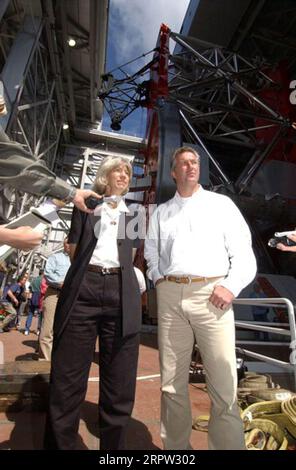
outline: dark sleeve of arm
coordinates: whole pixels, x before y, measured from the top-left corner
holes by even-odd
[[[71,186],[61,179],[57,177],[52,171],[48,169],[45,162],[41,160],[37,160],[33,155],[25,150],[23,146],[16,142],[10,141],[8,137],[0,126],[0,166],[1,170],[0,179],[0,184],[6,184],[20,191],[38,195],[46,195],[60,199],[65,199],[69,194]]]
[[[75,207],[74,207],[72,215],[70,231],[68,237],[68,243],[71,244],[78,244],[82,233],[83,226],[84,222],[85,224],[86,214],[83,214],[80,210]]]
[[[141,247],[141,239],[139,238],[135,238],[137,239],[133,240],[133,248],[137,249]]]
[[[15,296],[15,294],[17,290],[18,286],[17,284],[12,284],[14,285],[11,285],[7,293],[7,294],[12,300]]]

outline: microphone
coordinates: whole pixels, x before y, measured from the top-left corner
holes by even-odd
[[[85,201],[85,203],[88,209],[94,210],[97,206],[103,204],[104,200],[104,198],[103,197],[99,199],[96,198],[92,196],[89,196]]]

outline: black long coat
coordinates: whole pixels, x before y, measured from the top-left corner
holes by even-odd
[[[99,233],[101,218],[93,215],[82,212],[74,207],[72,218],[70,233],[67,242],[77,244],[75,258],[69,269],[64,282],[63,288],[60,294],[55,316],[54,327],[54,337],[56,342],[63,331],[68,320],[72,307],[78,296],[83,277],[86,271],[96,245],[97,239],[94,232]],[[126,236],[126,227],[136,214],[122,213],[119,220],[119,228],[118,233],[124,236],[117,239],[120,267],[121,271],[122,295],[122,337],[139,332],[141,325],[141,296],[137,279],[133,268],[132,249],[139,247],[140,239],[132,240]]]

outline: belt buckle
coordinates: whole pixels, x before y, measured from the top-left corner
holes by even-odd
[[[101,273],[102,271],[102,275],[110,274],[110,272],[108,268],[103,267]]]

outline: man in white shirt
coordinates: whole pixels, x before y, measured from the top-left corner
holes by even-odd
[[[243,429],[236,401],[237,374],[236,369],[234,316],[231,303],[242,289],[252,281],[256,272],[256,261],[252,250],[250,231],[244,219],[236,206],[228,197],[204,190],[199,183],[199,155],[191,147],[183,147],[176,150],[172,160],[172,175],[178,188],[174,197],[157,208],[151,217],[145,245],[145,256],[148,266],[148,277],[155,283],[157,294],[162,399],[161,404],[161,435],[165,449],[190,449],[190,440],[192,420],[188,389],[189,370],[194,342],[198,345],[202,358],[207,380],[207,389],[212,403],[208,435],[209,449],[245,449]]]

